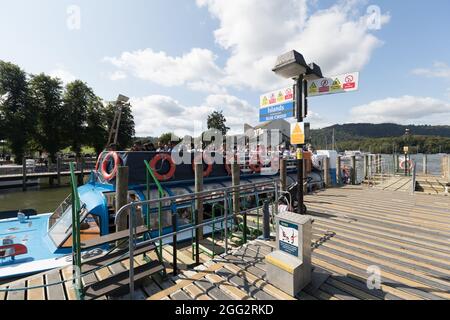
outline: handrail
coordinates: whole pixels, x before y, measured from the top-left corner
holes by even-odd
[[[70,166],[71,186],[72,198],[71,196],[72,204],[72,262],[75,275],[75,279],[74,283],[77,289],[76,291],[79,298],[81,298],[83,294],[83,285],[81,279],[81,257],[80,220],[80,216],[81,206],[77,186],[77,182],[75,176],[75,164],[71,161]]]

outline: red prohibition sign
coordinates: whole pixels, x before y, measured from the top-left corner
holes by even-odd
[[[321,82],[322,87],[323,87],[327,86],[329,82],[328,83],[328,79],[327,81],[326,79]]]
[[[350,83],[353,82],[354,78],[352,75],[348,75],[345,79],[346,83]]]

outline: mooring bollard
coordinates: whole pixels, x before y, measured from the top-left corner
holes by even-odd
[[[266,240],[270,240],[270,218],[269,201],[264,201],[263,208],[263,239]]]
[[[427,154],[423,154],[423,174],[426,175],[428,174],[427,165],[428,160],[427,158]]]

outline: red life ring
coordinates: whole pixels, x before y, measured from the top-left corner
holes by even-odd
[[[405,160],[404,160],[400,162],[400,167],[401,169],[405,169]],[[413,166],[413,162],[410,160],[408,160],[409,168],[407,169],[412,170]]]
[[[113,151],[114,152],[109,152],[105,157],[102,163],[101,173],[105,180],[109,181],[113,179],[117,173],[118,168],[121,162],[121,158],[119,157],[118,153]],[[112,171],[108,173],[108,167],[109,161],[112,156],[114,160],[114,167]]]
[[[101,152],[99,156],[98,157],[95,168],[95,171],[98,171],[100,163],[100,161],[104,153],[105,152]]]
[[[225,161],[224,165],[226,172],[227,170],[228,175],[232,175],[231,164],[231,163],[236,162],[237,164],[237,154],[231,153],[225,157]]]
[[[195,166],[197,161],[198,163],[200,159],[201,160],[205,159],[207,164],[207,166],[206,170],[203,171],[203,177],[207,177],[212,173],[213,169],[212,160],[208,154],[207,153],[203,153],[198,155],[194,158],[194,160],[192,164],[193,171],[195,172]]]
[[[159,181],[166,181],[171,179],[174,175],[176,170],[176,166],[172,159],[171,155],[166,153],[159,153],[161,154],[157,154],[152,160],[151,159],[150,166],[153,170],[155,176],[158,180]],[[167,161],[169,162],[170,168],[168,172],[164,174],[161,174],[157,172],[156,166],[159,161]]]

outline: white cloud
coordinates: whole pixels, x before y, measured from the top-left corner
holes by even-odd
[[[76,80],[78,78],[63,66],[62,65],[58,65],[57,68],[49,72],[49,75],[55,78],[58,78],[65,84],[69,83]]]
[[[126,79],[127,77],[126,73],[122,71],[118,70],[120,71],[116,71],[111,74],[110,74],[109,78],[114,81]]]
[[[211,88],[211,84],[215,83],[222,76],[222,72],[219,67],[215,64],[216,56],[209,50],[205,49],[193,48],[190,52],[178,57],[174,57],[167,55],[164,51],[155,52],[151,49],[138,50],[133,52],[125,52],[119,57],[105,57],[104,61],[109,62],[118,68],[120,76],[124,76],[130,74],[138,78],[156,83],[168,87],[174,86],[187,85],[191,88],[197,90],[207,90]]]
[[[448,124],[450,120],[450,103],[428,97],[418,97],[405,95],[397,98],[388,98],[371,102],[367,104],[355,107],[351,111],[351,122],[364,122],[377,123],[392,122],[402,124]]]
[[[103,60],[110,62],[122,72],[165,86],[180,86],[185,85],[192,90],[197,90],[213,93],[225,93],[227,87],[242,89],[249,88],[260,91],[266,91],[289,82],[274,75],[271,70],[278,54],[294,49],[304,54],[307,61],[314,61],[320,65],[327,76],[345,72],[358,71],[366,65],[374,50],[383,43],[372,33],[367,22],[368,13],[358,13],[364,0],[341,1],[327,9],[311,12],[311,8],[315,8],[314,1],[302,0],[250,0],[237,2],[229,0],[197,0],[197,5],[208,10],[213,17],[219,21],[219,27],[214,33],[216,43],[229,53],[224,67],[217,65],[215,53],[207,49],[194,48],[189,52],[181,56],[171,56],[164,52],[156,52],[149,48],[132,52],[125,52],[119,57],[108,57]],[[389,15],[385,14],[380,16],[381,26],[389,21]]]
[[[412,70],[412,73],[416,75],[424,76],[430,78],[446,78],[450,79],[450,66],[447,64],[443,62],[435,62],[432,67],[433,68],[419,68]]]
[[[308,12],[308,0],[272,0],[268,1],[250,0],[238,5],[234,1],[224,0],[197,0],[197,4],[201,7],[207,7],[212,16],[219,20],[220,26],[214,33],[218,44],[232,53],[226,64],[225,69],[227,76],[224,80],[225,85],[252,87],[257,90],[264,90],[275,87],[283,82],[271,72],[277,55],[289,50],[294,49],[304,54],[306,60],[318,63],[322,68],[325,74],[330,75],[352,71],[359,71],[369,60],[375,48],[383,44],[380,40],[370,33],[366,15],[358,15],[357,11],[360,1],[353,1],[341,2],[325,10],[317,11],[312,13]],[[381,15],[381,25],[388,23],[389,15]]]
[[[180,136],[188,134],[193,135],[195,122],[199,122],[205,127],[207,115],[213,111],[218,111],[222,110],[227,120],[227,125],[232,129],[231,133],[243,133],[243,123],[247,122],[251,123],[255,123],[258,112],[257,108],[251,107],[249,103],[234,96],[222,94],[216,95],[209,95],[201,105],[195,106],[186,106],[174,99],[167,96],[155,95],[139,98],[135,98],[131,99],[136,126],[136,136],[157,136],[164,132],[173,132]]]

